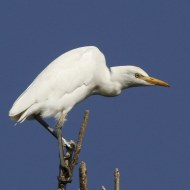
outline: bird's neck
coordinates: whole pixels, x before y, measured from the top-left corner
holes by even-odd
[[[101,84],[99,89],[98,90],[99,93],[104,96],[116,96],[120,94],[122,89],[129,87],[127,83],[126,85],[126,81],[124,76],[123,69],[120,67],[112,67],[110,68],[109,77],[108,76],[106,81],[104,77],[104,81]]]
[[[129,75],[128,77],[126,70],[127,72],[127,66],[118,66],[114,67],[111,67],[110,70],[110,77],[112,82],[113,80],[113,83],[118,83],[120,86],[121,90],[127,88],[131,86],[131,81]]]

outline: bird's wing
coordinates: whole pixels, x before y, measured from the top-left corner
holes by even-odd
[[[93,47],[84,47],[78,48],[70,51],[62,55],[55,60],[46,67],[37,77],[32,83],[19,97],[14,103],[12,108],[8,114],[14,119],[14,117],[22,113],[34,104],[48,100],[53,98],[58,99],[68,93],[68,94],[84,84],[88,86],[89,85],[97,85],[95,84],[91,84],[97,81],[92,79],[96,76],[97,70],[101,67],[106,67],[105,59],[103,55],[97,48]]]

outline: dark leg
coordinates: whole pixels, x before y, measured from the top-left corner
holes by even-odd
[[[68,152],[70,148],[73,152],[74,144],[71,140],[71,144],[65,140],[62,136],[62,129],[66,116],[66,114],[62,114],[55,127],[55,130],[46,123],[39,115],[35,115],[34,118],[49,132],[58,140],[59,151],[60,163],[60,171],[59,178],[58,178],[60,186],[66,183],[70,182],[71,178],[72,175],[69,166],[68,168],[68,164],[65,163],[65,159],[68,159],[64,153],[64,146],[66,145]]]
[[[36,121],[37,121],[49,132],[57,139],[58,139],[57,133],[56,130],[55,130],[46,123],[39,115],[35,115],[34,118]],[[63,143],[69,148],[71,148],[70,144],[66,139],[62,138]]]
[[[57,134],[54,129],[47,124],[39,115],[36,115],[34,116],[35,120],[36,120],[48,131],[56,138],[58,138],[57,135]]]
[[[66,115],[62,115],[56,125],[55,130],[51,127],[39,116],[35,116],[34,118],[48,131],[57,139],[58,139],[59,150],[60,164],[59,168],[58,185],[58,190],[66,190],[66,185],[67,183],[71,183],[72,179],[72,176],[75,165],[77,165],[78,161],[79,154],[81,150],[82,141],[84,136],[85,131],[89,115],[89,111],[86,111],[84,117],[81,128],[79,132],[78,140],[76,146],[75,143],[72,141],[70,141],[70,143],[69,147],[64,147],[64,141],[62,137],[62,128]]]
[[[60,165],[60,166],[59,183],[63,185],[64,184],[70,180],[71,176],[71,172],[69,167],[68,166],[65,161],[64,146],[64,142],[62,140],[62,129],[66,116],[66,114],[62,114],[58,121],[56,125],[56,130],[58,141],[59,149]]]

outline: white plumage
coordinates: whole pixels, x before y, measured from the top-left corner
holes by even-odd
[[[149,77],[147,73],[138,67],[130,66],[122,66],[109,68],[107,67],[104,55],[100,52],[98,48],[91,46],[74,49],[65,53],[56,59],[45,68],[32,83],[18,98],[13,105],[9,113],[9,116],[16,121],[21,122],[28,118],[32,118],[33,115],[40,115],[43,117],[54,117],[58,119],[61,113],[68,113],[75,105],[89,96],[95,94],[106,96],[115,96],[120,94],[121,90],[129,87],[155,85],[170,86],[163,81]]]

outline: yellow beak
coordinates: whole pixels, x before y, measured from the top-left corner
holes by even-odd
[[[167,83],[161,80],[151,77],[147,76],[142,76],[144,77],[140,77],[141,79],[151,84],[162,86],[169,87],[171,86]]]

